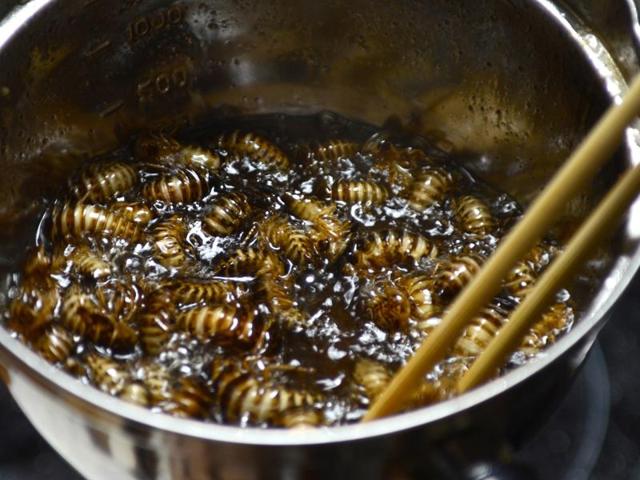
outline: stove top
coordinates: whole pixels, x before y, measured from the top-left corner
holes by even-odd
[[[522,479],[586,480],[621,480],[640,479],[640,376],[635,369],[628,366],[640,360],[640,277],[637,277],[614,311],[612,319],[599,336],[599,340],[571,390],[557,411],[539,433],[514,456],[514,465]],[[80,476],[46,444],[20,411],[4,387],[0,386],[0,480],[82,480]]]

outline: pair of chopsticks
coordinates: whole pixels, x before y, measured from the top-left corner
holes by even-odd
[[[559,213],[570,199],[583,189],[615,151],[627,126],[640,113],[640,75],[632,83],[620,104],[611,106],[527,211],[520,221],[503,240],[497,249],[470,283],[458,296],[440,323],[429,335],[407,364],[398,372],[384,392],[377,399],[362,419],[368,421],[397,412],[423,380],[425,375],[444,357],[457,340],[464,328],[480,310],[499,292],[502,280],[518,260],[528,253],[555,221]],[[458,382],[457,391],[462,394],[492,377],[505,362],[508,356],[517,349],[528,330],[544,311],[553,296],[571,276],[592,249],[617,223],[640,191],[640,166],[635,166],[626,171],[568,243],[564,251],[547,269],[493,340]]]

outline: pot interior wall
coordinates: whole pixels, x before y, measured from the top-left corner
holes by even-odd
[[[581,50],[535,1],[484,0],[472,2],[444,0],[387,2],[383,0],[269,1],[121,0],[110,2],[50,1],[0,49],[0,210],[0,256],[4,271],[13,269],[22,256],[26,239],[32,238],[42,199],[55,193],[79,162],[126,142],[133,134],[148,129],[185,130],[212,116],[281,112],[302,113],[330,111],[377,125],[394,125],[434,141],[446,140],[478,175],[527,204],[610,101],[603,83]],[[582,216],[626,160],[623,151],[586,194],[570,205],[564,224]],[[601,260],[613,258],[621,247],[617,244],[599,254]],[[610,261],[599,262],[600,274],[607,269]]]

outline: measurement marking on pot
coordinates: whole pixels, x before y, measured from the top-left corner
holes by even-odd
[[[99,113],[100,117],[104,118],[111,115],[117,111],[124,106],[124,101],[120,100],[119,100],[106,108]]]
[[[138,97],[141,102],[148,102],[160,97],[164,97],[181,90],[185,90],[189,84],[189,69],[187,64],[182,64],[159,71],[140,81],[137,85],[137,93]]]
[[[91,57],[99,53],[107,48],[111,45],[111,41],[107,40],[104,41],[96,44],[90,48],[89,49],[85,54],[86,57]]]
[[[139,17],[129,24],[127,30],[129,43],[133,43],[142,38],[148,35],[159,32],[172,26],[177,25],[183,22],[185,15],[185,7],[181,5],[174,5],[169,8],[158,10],[147,15]]]

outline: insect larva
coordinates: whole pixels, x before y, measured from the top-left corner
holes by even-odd
[[[124,217],[133,222],[141,227],[144,227],[150,223],[154,218],[154,214],[149,206],[141,202],[117,202],[110,205],[110,210],[115,213]]]
[[[334,161],[344,157],[351,157],[357,154],[359,150],[359,146],[357,143],[343,140],[332,140],[315,145],[310,149],[310,153],[317,158],[326,162]]]
[[[148,306],[137,317],[136,322],[138,326],[141,346],[145,354],[154,356],[157,355],[162,351],[169,341],[173,328],[173,311],[169,308],[162,308],[158,306]]]
[[[234,252],[217,266],[216,271],[221,274],[231,277],[236,277],[248,275],[260,275],[264,273],[269,273],[278,276],[284,275],[285,271],[284,265],[274,253],[260,249],[252,248],[239,249]]]
[[[80,275],[95,280],[101,280],[111,275],[112,271],[112,267],[110,263],[106,261],[84,244],[80,246],[76,247],[71,256],[72,264]]]
[[[308,221],[313,224],[315,232],[312,236],[314,240],[327,243],[326,250],[329,255],[330,260],[334,260],[342,254],[347,245],[351,226],[350,221],[339,219],[336,213],[336,205],[330,204],[325,204],[319,201],[310,199],[305,199],[299,200],[292,197],[287,197],[287,204],[293,214],[300,218]]]
[[[256,291],[264,299],[272,314],[288,327],[303,326],[307,324],[307,318],[298,307],[282,281],[279,280],[272,275],[265,274],[258,277]]]
[[[558,248],[552,245],[541,243],[532,248],[523,259],[523,261],[530,264],[536,272],[539,272],[545,268],[553,259],[558,253]]]
[[[71,335],[62,327],[54,324],[49,327],[45,331],[37,340],[34,345],[37,351],[48,361],[55,364],[64,364],[75,349],[75,343]]]
[[[9,326],[29,339],[37,338],[40,334],[51,322],[57,307],[60,302],[60,294],[54,283],[43,287],[35,287],[23,284],[19,290],[18,296],[13,299],[9,307]]]
[[[164,411],[178,417],[203,419],[209,416],[209,409],[212,402],[212,397],[208,390],[202,381],[195,377],[186,377],[179,380],[177,385],[171,389],[170,397]]]
[[[392,375],[388,368],[383,363],[368,359],[359,359],[354,367],[353,378],[356,384],[361,386],[370,402],[374,401],[386,388],[391,381]]]
[[[390,332],[405,331],[408,326],[408,322],[411,312],[411,304],[405,292],[397,287],[390,281],[386,281],[374,288],[373,295],[365,299],[365,310],[369,318],[381,329]]]
[[[51,256],[46,251],[44,245],[40,245],[40,246],[31,250],[26,257],[23,267],[23,274],[24,278],[30,277],[28,278],[40,279],[44,277],[48,277],[51,272],[52,260]]]
[[[120,393],[118,397],[130,403],[147,407],[150,403],[150,396],[149,392],[146,387],[142,384],[138,382],[132,382],[126,384]]]
[[[94,202],[99,202],[110,199],[118,195],[126,192],[132,189],[138,181],[138,177],[136,172],[132,166],[122,163],[114,162],[110,163],[93,164],[86,167],[80,175],[79,184],[73,185],[71,189],[75,197],[83,201],[88,200]]]
[[[118,280],[107,285],[102,285],[96,288],[96,297],[99,303],[104,310],[110,313],[115,320],[128,324],[136,313],[142,296],[140,289],[133,281],[122,281]]]
[[[499,307],[494,305],[483,309],[479,315],[475,317],[465,329],[454,348],[457,355],[464,356],[476,356],[486,349],[488,345],[506,321],[506,313]]]
[[[479,271],[484,260],[480,257],[476,255],[467,255],[469,256],[458,257],[449,262],[445,263],[444,269],[439,271],[437,275],[437,281],[439,286],[446,292],[451,294],[459,291],[469,283],[475,274]]]
[[[273,246],[281,250],[288,259],[299,265],[303,265],[310,262],[313,256],[313,251],[310,238],[305,231],[291,225],[287,219],[281,216],[273,216],[261,224],[261,232],[265,239]]]
[[[123,322],[115,321],[99,304],[92,296],[83,292],[77,285],[73,285],[66,292],[62,309],[62,320],[64,327],[74,334],[83,337],[87,340],[99,345],[111,348],[118,351],[128,351],[134,348],[137,341],[137,332]]]
[[[453,186],[453,178],[450,173],[441,169],[435,168],[420,173],[414,180],[409,188],[408,197],[408,203],[410,207],[417,211],[422,212],[436,202],[442,201]]]
[[[112,395],[118,395],[131,381],[132,376],[125,364],[117,362],[111,359],[103,357],[95,353],[90,353],[86,358],[86,363],[89,368],[90,377],[93,384],[103,391]]]
[[[412,315],[419,320],[426,320],[441,313],[442,308],[437,301],[437,286],[433,277],[424,273],[411,273],[399,277],[396,281],[399,288],[404,289],[407,293],[411,302]]]
[[[290,163],[286,154],[278,147],[270,141],[263,137],[252,133],[245,133],[238,131],[233,132],[221,135],[217,138],[216,144],[218,148],[226,150],[230,154],[241,157],[245,156],[267,166],[273,166],[280,170],[286,171],[289,167]]]
[[[180,281],[165,285],[164,287],[168,292],[175,302],[184,305],[203,302],[216,303],[226,303],[235,299],[238,293],[239,288],[233,283],[215,280],[203,282],[188,281],[184,282]]]
[[[386,187],[371,181],[348,181],[342,180],[337,182],[332,186],[331,193],[331,197],[335,200],[342,201],[346,203],[381,204],[387,200],[389,193]]]
[[[163,174],[143,186],[142,191],[144,198],[150,201],[160,201],[172,204],[180,204],[196,202],[200,200],[208,194],[210,189],[209,181],[206,174],[194,169],[183,167],[176,169],[175,173]]]
[[[534,271],[527,262],[519,261],[509,272],[505,280],[504,286],[513,296],[522,298],[526,295],[536,281],[536,277]]]
[[[572,308],[564,304],[558,303],[551,306],[547,312],[533,326],[525,338],[520,348],[526,355],[533,355],[556,341],[557,336],[570,327],[573,322],[574,316]]]
[[[187,260],[187,255],[184,243],[186,238],[187,228],[182,219],[176,215],[172,216],[159,222],[152,227],[151,235],[153,240],[154,258],[162,265],[167,268],[178,268],[184,266]]]
[[[284,411],[279,417],[276,423],[278,425],[288,429],[297,429],[312,428],[320,426],[325,423],[325,418],[323,412],[318,409],[306,407],[301,407]]]
[[[149,393],[151,402],[155,404],[160,403],[169,399],[171,395],[171,377],[169,372],[166,367],[154,362],[147,362],[141,368],[141,377],[145,386]]]
[[[260,423],[272,421],[283,412],[296,408],[311,407],[319,400],[316,396],[303,390],[299,390],[258,380],[251,372],[241,367],[235,362],[217,362],[213,361],[211,378],[215,396],[219,403],[220,409],[227,420],[231,422],[246,421],[253,423]]]
[[[251,308],[243,308],[230,304],[223,305],[198,307],[179,313],[176,317],[176,324],[178,328],[189,333],[202,341],[212,340],[229,341],[250,344],[254,343],[261,330],[260,319]]]
[[[137,159],[148,162],[164,164],[169,166],[180,165],[207,170],[217,170],[221,164],[219,155],[209,150],[200,147],[188,145],[184,145],[171,138],[161,135],[148,135],[139,138],[135,145],[134,151]]]
[[[478,198],[471,196],[464,196],[456,200],[456,204],[455,213],[463,230],[472,234],[485,235],[492,232],[496,226],[495,221],[488,206]]]
[[[380,268],[411,260],[415,262],[426,256],[434,258],[437,254],[437,247],[426,238],[421,235],[405,231],[385,230],[380,232],[373,232],[364,239],[363,246],[356,251],[356,264],[361,268],[368,268],[375,267]]]
[[[251,214],[252,208],[246,195],[242,193],[229,193],[216,200],[209,211],[203,219],[203,227],[208,234],[221,236],[229,235],[242,225],[243,221]]]
[[[101,206],[84,204],[72,204],[66,203],[62,207],[58,206],[53,210],[52,218],[53,222],[52,235],[54,239],[65,238],[84,239],[88,236],[95,236],[107,238],[115,237],[131,242],[136,242],[140,237],[140,231],[138,225],[121,215],[116,214]]]

